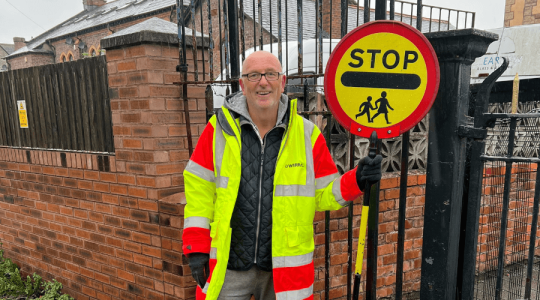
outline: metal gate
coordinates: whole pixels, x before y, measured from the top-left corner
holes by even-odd
[[[536,238],[539,208],[540,180],[537,170],[540,159],[540,116],[538,108],[530,109],[530,105],[521,102],[518,114],[516,102],[513,114],[510,102],[502,106],[495,104],[488,107],[489,92],[498,76],[503,73],[507,66],[507,62],[486,80],[476,99],[474,121],[477,128],[487,129],[485,139],[473,140],[470,145],[470,172],[468,202],[465,213],[466,221],[462,252],[463,258],[463,274],[461,299],[506,299],[510,300],[527,299],[540,299],[540,265],[538,243]]]
[[[367,154],[369,143],[367,139],[354,138],[335,122],[325,103],[323,86],[326,63],[333,49],[342,37],[357,26],[376,19],[389,19],[404,22],[424,32],[443,31],[474,27],[475,13],[425,5],[419,0],[414,3],[396,0],[357,1],[349,0],[183,0],[183,6],[177,1],[177,14],[180,45],[180,62],[177,69],[181,74],[182,97],[187,102],[187,90],[194,85],[207,85],[206,100],[208,119],[212,114],[216,103],[221,103],[226,96],[239,90],[241,62],[253,51],[263,49],[274,53],[282,63],[287,80],[286,92],[291,99],[298,98],[300,114],[316,123],[323,133],[339,171],[343,173],[355,167],[359,159]],[[409,170],[425,170],[427,158],[427,119],[423,121],[402,137],[382,141],[383,172],[402,172],[401,181],[396,281],[391,297],[401,298],[405,280],[403,270],[407,176]],[[352,203],[347,210],[347,235],[348,267],[345,293],[336,292],[335,283],[330,284],[330,240],[331,236],[330,227],[332,220],[329,212],[325,212],[324,219],[315,223],[324,226],[324,243],[316,246],[316,253],[324,253],[324,266],[316,265],[316,282],[324,279],[324,291],[314,286],[314,293],[325,299],[345,297],[350,300],[352,290],[353,242],[353,228],[358,226],[357,216],[353,217]],[[375,299],[377,287],[377,239],[367,242],[373,254],[370,265],[374,268],[368,273],[364,299]],[[186,43],[186,30],[198,31],[192,37],[193,52],[187,54]],[[203,62],[189,67],[193,74],[188,77],[186,59],[189,55]],[[192,150],[188,105],[185,105],[190,155]],[[406,297],[413,298],[418,297],[412,284],[405,287]],[[203,40],[195,37],[201,33],[211,36],[207,45]],[[378,222],[376,217],[376,223],[373,227],[373,236],[378,237]]]

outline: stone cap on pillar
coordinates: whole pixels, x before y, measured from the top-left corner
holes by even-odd
[[[498,35],[494,33],[477,29],[471,28],[469,29],[455,30],[434,32],[425,34],[432,45],[438,57],[439,61],[463,61],[467,63],[472,64],[476,58],[485,54],[489,45],[493,42],[498,40]]]
[[[101,48],[108,50],[128,46],[147,43],[156,44],[179,45],[178,30],[177,24],[154,17],[145,21],[119,31],[111,35],[106,37],[101,40]],[[185,41],[187,46],[193,46],[193,36],[195,33],[196,39],[196,43],[198,47],[202,46],[203,39],[204,37],[204,44],[208,46],[210,40],[208,35],[198,32],[186,27],[185,32],[186,37]]]

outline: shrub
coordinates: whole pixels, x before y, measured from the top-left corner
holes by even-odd
[[[67,295],[61,295],[62,284],[54,279],[52,282],[47,282],[43,281],[42,277],[34,273],[32,277],[27,276],[25,281],[21,276],[18,266],[8,258],[3,258],[4,250],[0,250],[0,299],[13,300],[31,299],[52,300],[73,300],[73,298]]]

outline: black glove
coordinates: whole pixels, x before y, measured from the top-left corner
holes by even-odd
[[[204,287],[210,274],[209,263],[209,254],[203,253],[191,253],[188,257],[189,262],[189,266],[191,270],[193,278],[201,288],[205,288]]]
[[[364,157],[359,161],[356,173],[356,180],[359,187],[361,191],[364,191],[367,182],[372,185],[376,183],[381,180],[382,174],[381,168],[382,156],[377,154],[373,159],[368,156]]]

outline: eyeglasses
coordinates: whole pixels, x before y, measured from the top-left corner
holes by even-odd
[[[255,82],[257,82],[261,80],[262,76],[265,76],[266,80],[269,81],[274,81],[278,79],[280,74],[281,76],[282,74],[278,72],[274,72],[260,73],[254,72],[256,73],[243,74],[242,77],[247,77],[248,81]]]

